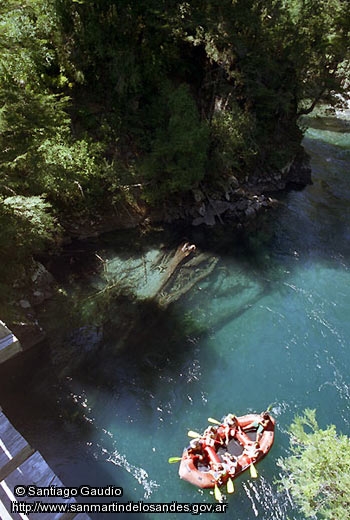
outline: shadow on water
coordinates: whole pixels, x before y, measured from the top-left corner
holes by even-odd
[[[104,235],[100,241],[72,247],[48,266],[66,290],[43,308],[40,319],[48,333],[48,341],[53,362],[62,376],[78,373],[80,379],[112,388],[134,379],[139,385],[151,393],[160,382],[159,375],[180,369],[194,348],[198,339],[210,335],[213,328],[217,329],[236,319],[253,306],[273,288],[273,280],[281,277],[281,271],[275,266],[265,248],[265,242],[272,237],[261,228],[253,234],[220,228],[212,229],[209,237],[204,229],[167,228],[162,234],[155,233],[145,237],[135,233],[130,241],[130,232]],[[116,256],[127,265],[131,258],[142,257],[150,248],[165,249],[164,242],[174,247],[183,241],[187,237],[205,251],[209,258],[217,257],[221,260],[214,272],[195,285],[190,292],[188,308],[175,304],[161,305],[156,297],[139,299],[135,293],[131,276],[128,287],[113,280],[112,284],[104,277],[104,269],[96,259],[96,254],[112,259]],[[203,305],[208,305],[208,298],[214,289],[215,299],[228,303],[223,305],[220,314],[207,312],[201,315]],[[231,273],[226,261],[234,257],[237,267],[242,274],[229,280]],[[253,271],[259,283],[251,289],[249,279],[244,273]],[[232,305],[232,298],[235,294],[240,297],[238,306]],[[73,266],[69,256],[74,252],[75,258]]]
[[[71,391],[66,379],[57,377],[56,368],[52,363],[47,344],[43,344],[30,350],[0,366],[0,399],[3,410],[14,426],[25,438],[34,449],[39,451],[65,486],[79,486],[85,484],[94,487],[111,486],[111,476],[102,464],[96,465],[96,454],[90,442],[95,426],[86,420],[82,412],[71,398]],[[86,503],[90,502],[105,503],[109,501],[101,497],[77,497],[77,501]],[[114,474],[117,480],[123,473],[123,468],[114,468]],[[126,517],[133,519],[146,517],[143,513],[131,514]],[[127,502],[132,499],[123,487],[123,502]],[[100,518],[99,515],[90,514],[91,519]],[[69,472],[65,469],[69,464]]]
[[[49,333],[45,344],[0,368],[0,399],[5,412],[24,436],[43,453],[54,470],[66,485],[81,485],[82,474],[87,475],[88,485],[110,485],[111,481],[120,483],[129,482],[122,487],[129,490],[130,482],[125,474],[125,469],[136,479],[143,470],[122,459],[123,447],[119,448],[112,431],[101,431],[101,421],[94,423],[96,410],[110,409],[127,431],[128,424],[133,423],[137,432],[152,437],[160,414],[171,412],[167,419],[175,420],[177,406],[180,414],[182,397],[172,395],[183,383],[184,387],[198,380],[195,361],[198,340],[210,335],[212,328],[233,320],[258,301],[259,291],[247,296],[246,307],[230,309],[213,321],[206,316],[201,320],[176,305],[160,306],[156,299],[137,299],[133,292],[117,286],[107,290],[96,290],[96,275],[103,277],[103,269],[94,259],[95,243],[89,245],[90,253],[75,250],[76,260],[72,263],[68,254],[58,259],[61,287],[66,288],[42,309],[41,319]],[[222,279],[227,275],[225,268],[211,277],[218,286],[217,295],[229,299],[232,292]],[[161,413],[154,398],[161,386],[167,397],[162,401],[174,407]],[[244,291],[245,283],[234,281],[232,286],[237,293]],[[77,473],[61,469],[71,467],[75,460],[79,461]],[[112,464],[102,465],[103,460],[113,464],[113,480],[106,468]],[[89,403],[85,404],[85,389],[94,389],[89,394]],[[230,247],[229,242],[218,247],[215,253]],[[147,487],[153,484],[146,476],[141,483]],[[84,260],[79,270],[79,254]],[[125,252],[125,261],[131,257]],[[128,501],[127,493],[123,500]]]
[[[41,316],[49,333],[50,349],[54,363],[64,375],[78,370],[80,378],[110,387],[117,386],[133,376],[140,386],[151,393],[158,382],[160,374],[181,366],[193,347],[193,338],[203,337],[239,317],[254,305],[303,262],[314,260],[329,263],[329,258],[339,254],[339,267],[350,259],[348,215],[349,209],[344,205],[344,219],[339,219],[339,198],[336,188],[339,183],[339,174],[332,176],[332,162],[325,178],[317,171],[318,165],[314,159],[315,178],[313,186],[292,196],[287,194],[280,197],[281,206],[264,215],[249,228],[240,230],[220,226],[210,229],[176,226],[171,226],[144,234],[134,231],[107,234],[97,239],[74,243],[67,247],[61,256],[46,262],[60,284],[65,288],[66,294],[49,304]],[[118,287],[119,279],[105,280],[105,263],[117,257],[126,267],[131,258],[143,259],[152,248],[162,253],[176,247],[185,240],[195,243],[200,251],[220,259],[214,273],[193,288],[189,301],[191,309],[185,314],[175,305],[159,306],[156,299],[137,299],[132,284],[133,265],[122,274],[127,283]],[[214,292],[216,299],[222,303],[227,299],[227,305],[222,304],[220,314],[213,317],[213,313],[200,314],[203,306],[208,305],[207,296]],[[257,282],[257,287],[248,291],[249,279],[243,275],[236,280],[228,281],[232,274],[229,265],[233,261],[238,271],[246,273]],[[239,307],[232,306],[232,297],[235,293],[240,299]],[[340,255],[337,246],[343,240],[344,245]],[[307,145],[312,153],[314,144],[311,140]],[[327,144],[334,157],[334,146]],[[107,286],[116,282],[116,288]],[[241,300],[245,290],[248,294]]]

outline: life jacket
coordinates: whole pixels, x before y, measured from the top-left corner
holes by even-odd
[[[226,435],[227,427],[226,427],[222,425],[218,427],[217,434],[221,439],[225,439]]]

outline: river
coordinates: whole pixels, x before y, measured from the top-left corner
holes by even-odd
[[[275,442],[270,454],[257,466],[259,478],[253,481],[247,473],[237,479],[234,494],[227,497],[227,514],[202,514],[207,519],[228,518],[238,520],[302,518],[287,496],[278,490],[275,482],[279,474],[277,458],[288,453],[288,428],[294,417],[306,408],[316,408],[320,427],[335,423],[338,431],[350,435],[350,355],[349,348],[350,326],[350,132],[346,122],[319,118],[306,133],[304,145],[311,157],[314,183],[301,191],[294,191],[281,196],[279,206],[262,219],[258,228],[238,234],[232,230],[190,229],[185,236],[216,261],[215,267],[172,306],[159,308],[153,301],[145,299],[145,287],[158,274],[147,267],[172,239],[175,246],[184,235],[184,230],[170,230],[136,238],[133,233],[110,234],[89,245],[105,262],[103,274],[78,254],[59,267],[62,298],[51,303],[44,313],[51,332],[47,342],[1,369],[0,402],[5,412],[20,431],[44,456],[66,485],[123,486],[125,501],[152,503],[212,503],[210,492],[198,490],[177,477],[178,464],[168,464],[168,457],[181,455],[189,429],[202,431],[210,416],[219,419],[229,411],[240,415],[249,411],[260,412],[270,405],[277,422]],[[98,303],[90,296],[125,277],[122,294],[109,296],[104,291]],[[157,513],[121,514],[117,518],[159,518]],[[76,320],[77,312],[86,315],[93,327],[82,327]],[[76,302],[73,313],[62,309],[68,297]],[[167,513],[166,519],[191,518],[191,514]],[[116,516],[92,514],[94,520]],[[144,269],[144,279],[132,277]],[[84,264],[84,278],[78,275]]]

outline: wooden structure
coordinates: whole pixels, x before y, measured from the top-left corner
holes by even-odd
[[[89,520],[89,516],[84,513],[42,513],[24,512],[19,510],[11,512],[11,506],[14,502],[30,504],[40,500],[46,503],[64,503],[75,502],[74,498],[53,497],[31,498],[26,496],[22,498],[15,496],[14,491],[15,486],[21,485],[26,486],[34,484],[39,487],[47,487],[51,486],[64,487],[59,478],[55,475],[39,452],[33,450],[26,441],[15,429],[8,420],[0,408],[0,520]]]
[[[20,343],[14,334],[8,329],[4,323],[0,319],[0,363],[4,362],[23,350]]]

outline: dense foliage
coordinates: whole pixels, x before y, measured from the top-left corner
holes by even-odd
[[[155,0],[0,0],[0,214],[1,263],[23,263],[23,259],[44,247],[45,241],[58,238],[59,224],[116,207],[126,194],[125,185],[142,184],[144,200],[159,205],[182,195],[202,183],[218,185],[233,173],[239,179],[281,168],[296,156],[302,135],[297,123],[299,115],[311,111],[317,102],[338,102],[337,94],[347,92],[350,18],[348,0],[194,0],[189,2]],[[20,232],[27,217],[31,232],[27,235]],[[43,234],[43,222],[50,221]]]
[[[306,518],[313,518],[317,517],[332,520],[350,520],[350,498],[349,494],[350,478],[350,437],[337,434],[336,429],[333,425],[328,427],[324,430],[320,429],[316,420],[315,410],[305,410],[304,415],[296,418],[291,426],[290,456],[279,460],[279,464],[283,471],[283,476],[280,482],[284,488],[288,491],[299,506]]]

